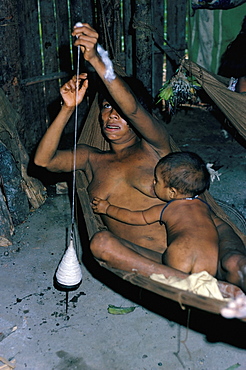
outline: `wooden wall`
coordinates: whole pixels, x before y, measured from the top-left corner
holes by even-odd
[[[181,57],[184,53],[185,47],[185,39],[184,22],[186,10],[186,0],[181,0],[183,7],[177,6],[181,2],[177,0],[66,0],[2,0],[0,4],[0,48],[1,72],[0,86],[8,97],[14,108],[20,115],[18,131],[25,147],[29,153],[33,151],[51,121],[57,113],[60,107],[59,87],[76,71],[76,50],[71,50],[72,41],[71,32],[73,26],[77,21],[88,22],[100,32],[100,43],[108,50],[111,57],[124,68],[127,74],[132,74],[141,79],[152,95],[156,95],[163,82],[163,63],[165,52],[169,53],[176,48]],[[165,45],[164,40],[165,9],[168,9],[169,45]],[[86,103],[80,109],[79,116],[84,116],[87,109]],[[168,66],[170,76],[173,72],[173,64]],[[82,63],[80,69],[86,69],[87,65]],[[66,129],[68,133],[72,130],[72,125]],[[175,63],[177,63],[177,53],[175,53]]]

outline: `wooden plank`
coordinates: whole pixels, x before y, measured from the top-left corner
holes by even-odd
[[[11,0],[2,0],[0,3],[0,12],[1,16],[0,23],[0,71],[1,69],[0,85],[9,99],[13,106],[16,111],[21,112],[21,100],[22,102],[21,91],[18,82],[21,78],[20,57],[19,43],[18,36],[19,32],[18,21],[18,12],[16,6],[15,1]]]
[[[153,280],[148,277],[135,273],[131,273],[124,271],[108,267],[105,263],[101,263],[99,262],[101,266],[107,269],[125,280],[130,282],[133,284],[148,290],[166,298],[170,299],[179,303],[181,307],[184,306],[189,306],[193,307],[213,313],[220,314],[221,309],[226,306],[227,302],[199,295],[180,289],[173,287],[169,285],[160,283]]]
[[[71,42],[71,26],[69,18],[71,16],[68,12],[68,6],[67,1],[56,0],[56,16],[57,38],[57,43],[59,63],[59,69],[60,73],[64,73],[64,78],[61,78],[60,83],[62,85],[68,80],[68,76],[65,76],[65,74],[72,76],[72,64],[70,44]]]
[[[153,28],[151,22],[151,0],[136,0],[134,17],[133,22],[133,26],[135,29],[135,40],[136,48],[133,53],[133,57],[135,53],[135,69],[136,77],[142,81],[144,85],[151,94],[152,90],[152,34]]]
[[[28,0],[18,5],[18,9],[20,28],[21,57],[23,58],[21,63],[22,69],[22,78],[24,79],[33,75],[42,75],[42,64],[40,48],[39,37],[38,9],[37,2],[35,1]]]
[[[59,68],[57,33],[57,29],[56,24],[57,24],[55,2],[48,0],[41,0],[40,3],[40,12],[42,31],[42,38],[43,60],[44,63],[43,68],[44,74],[47,74],[57,72]],[[44,82],[45,108],[46,106],[47,116],[46,121],[48,126],[51,121],[52,122],[56,115],[60,107],[59,84],[58,80]]]
[[[73,27],[77,22],[88,23],[92,26],[94,26],[95,8],[94,1],[86,1],[86,2],[79,0],[70,0],[71,16],[71,25],[72,29]]]
[[[0,28],[1,34],[1,41],[0,49],[2,66],[1,64],[2,87],[16,111],[20,114],[21,118],[18,123],[17,128],[19,134],[22,142],[27,149],[32,149],[40,137],[40,126],[43,121],[39,116],[40,112],[40,106],[42,106],[42,95],[38,93],[38,89],[36,88],[26,91],[20,84],[21,79],[32,75],[33,70],[36,74],[41,72],[39,61],[38,38],[37,6],[36,2],[30,1],[21,2],[15,1],[5,0],[0,2],[0,8],[1,14],[5,16]],[[33,128],[33,122],[36,122]],[[43,110],[40,114],[43,115]]]
[[[19,30],[20,52],[21,67],[22,79],[24,79],[39,75],[42,75],[42,59],[41,55],[39,34],[38,11],[37,1],[29,0],[23,2],[17,2],[17,6],[19,18]],[[42,136],[46,129],[46,116],[45,101],[43,92],[44,84],[29,86],[28,87],[22,86],[23,99],[22,104],[23,109],[22,118],[23,126],[18,128],[20,136],[29,154],[36,145],[39,140]]]
[[[130,76],[133,74],[132,53],[132,33],[133,35],[131,22],[132,18],[132,9],[131,2],[129,2],[123,1],[123,24],[124,44],[125,64],[125,68],[126,74]]]
[[[113,21],[114,19],[113,4],[111,4],[111,0],[97,0],[97,11],[96,24],[96,28],[99,34],[99,43],[101,43],[104,48],[108,51],[109,55],[110,58],[113,59],[115,50],[114,45],[115,47],[114,40],[114,36]]]
[[[114,59],[120,63],[121,65],[121,51],[122,53],[121,37],[123,34],[122,20],[121,15],[120,0],[114,0],[113,3],[113,20],[111,20],[112,24],[112,30],[113,34],[112,36],[112,40],[114,47]]]
[[[171,0],[167,0],[167,40],[170,47],[174,49],[172,53],[171,50],[167,58],[167,74],[166,79],[168,80],[176,71],[177,67],[180,63],[180,61],[184,55],[186,46],[186,41],[185,43],[186,35],[185,33],[186,29],[186,6],[187,0],[177,0],[175,1]]]
[[[163,70],[164,56],[163,51],[159,46],[163,47],[164,39],[163,31],[164,29],[164,0],[152,0],[152,23],[154,28],[153,33],[153,38],[152,71],[152,94],[155,98],[163,84]]]
[[[40,13],[42,32],[42,45],[43,51],[44,69],[44,73],[50,73],[54,72],[58,70],[57,49],[57,44],[56,40],[57,34],[56,24],[55,9],[53,2],[49,0],[42,0],[40,3]]]

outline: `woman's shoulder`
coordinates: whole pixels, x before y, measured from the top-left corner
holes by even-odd
[[[77,149],[76,147],[77,152],[83,153],[81,152],[86,152],[94,154],[103,154],[107,152],[109,151],[106,151],[100,149],[100,148],[86,144],[82,143],[78,143],[80,144],[77,144]]]

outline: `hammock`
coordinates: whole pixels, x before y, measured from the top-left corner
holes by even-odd
[[[214,102],[218,106],[228,119],[235,127],[243,138],[246,139],[246,95],[235,92],[228,89],[229,79],[209,72],[197,64],[189,60],[185,60],[183,66],[189,71],[191,75],[195,77],[202,87]]]
[[[213,313],[220,314],[222,308],[226,306],[226,302],[218,299],[198,295],[191,292],[176,288],[169,285],[163,284],[136,273],[131,273],[113,268],[108,267],[105,263],[97,260],[100,265],[113,273],[137,286],[151,291],[166,298],[179,302],[181,306],[185,305],[198,308]],[[76,187],[79,201],[81,206],[85,221],[89,239],[97,232],[104,229],[107,229],[103,223],[100,216],[93,213],[87,191],[87,187],[92,178],[89,168],[85,172],[78,170],[76,174]],[[102,150],[109,150],[109,145],[102,136],[100,126],[98,119],[99,115],[99,109],[96,97],[92,104],[86,121],[78,142],[100,148]],[[229,217],[207,191],[204,196],[204,198],[208,202],[215,213],[229,224],[244,242],[246,242],[246,235],[233,223]],[[179,149],[171,137],[171,147],[173,151],[179,151]]]

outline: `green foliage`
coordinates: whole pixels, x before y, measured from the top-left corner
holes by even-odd
[[[134,311],[136,307],[133,306],[129,307],[119,307],[112,305],[108,305],[108,313],[116,315],[121,315],[129,313]]]
[[[188,103],[193,104],[196,102],[197,98],[196,90],[201,87],[199,83],[195,80],[194,76],[188,75],[188,74],[181,64],[174,75],[170,80],[166,81],[162,88],[160,90],[158,95],[158,99],[157,103],[163,100],[165,103],[165,107],[169,114],[175,114],[176,110],[180,105]]]

